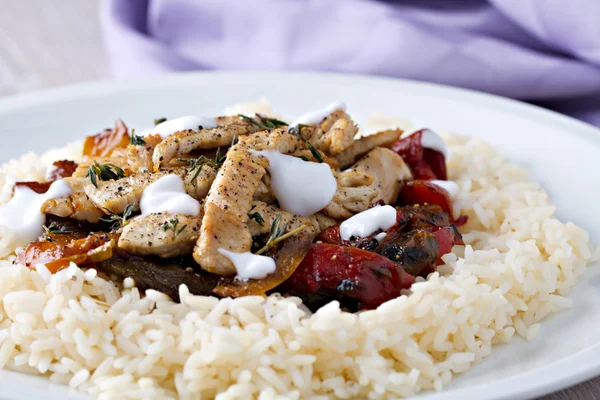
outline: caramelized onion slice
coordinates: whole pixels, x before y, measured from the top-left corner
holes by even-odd
[[[312,244],[313,239],[313,235],[301,234],[288,238],[279,247],[268,252],[267,255],[274,258],[276,265],[276,270],[265,278],[260,280],[254,280],[242,281],[231,278],[223,278],[220,284],[214,289],[214,293],[223,297],[237,297],[257,295],[264,295],[284,282],[294,273],[308,252]]]

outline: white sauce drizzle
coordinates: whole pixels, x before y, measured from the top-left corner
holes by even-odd
[[[301,124],[304,125],[313,125],[318,124],[326,118],[330,114],[338,110],[346,111],[346,105],[342,102],[333,102],[325,108],[320,110],[313,111],[303,115],[295,120],[289,125],[289,129]]]
[[[260,151],[250,150],[253,154],[266,157],[269,161],[268,171],[271,177],[271,189],[283,209],[297,215],[310,216],[324,208],[330,204],[337,190],[337,182],[328,164],[305,161],[297,157],[282,154],[274,150],[266,150]]]
[[[380,242],[383,239],[387,236],[387,233],[383,232],[380,233],[374,236],[375,239]]]
[[[72,188],[62,179],[54,182],[46,193],[40,194],[25,186],[15,187],[13,197],[4,205],[0,207],[0,226],[6,227],[13,233],[15,242],[22,244],[26,244],[35,241],[43,232],[43,226],[45,222],[45,215],[41,210],[41,206],[45,201],[53,199],[66,197],[72,194]]]
[[[167,136],[180,131],[191,130],[198,130],[200,126],[204,129],[211,129],[217,126],[215,119],[213,118],[194,116],[186,116],[168,120],[157,125],[150,131],[150,134],[159,134],[164,140]]]
[[[197,216],[200,212],[200,203],[186,193],[183,181],[178,175],[167,175],[159,179],[144,189],[140,202],[140,209],[143,216],[155,213],[160,213],[164,212],[172,214],[177,214]]]
[[[348,240],[352,237],[366,237],[380,230],[386,230],[390,228],[396,223],[397,213],[394,207],[388,205],[382,206],[378,205],[369,209],[357,214],[341,223],[340,228],[340,235],[342,240]]]
[[[424,148],[426,148],[437,151],[441,153],[447,158],[449,153],[446,145],[444,141],[438,134],[433,131],[429,129],[424,129],[421,138],[421,143]],[[410,136],[419,131],[416,131],[407,136]]]
[[[453,198],[457,196],[460,190],[459,186],[453,181],[435,180],[428,181],[444,189],[449,193],[451,198]]]
[[[242,280],[255,279],[262,279],[276,270],[276,263],[272,258],[265,256],[253,254],[252,252],[238,253],[233,252],[223,249],[218,249],[219,253],[228,258],[235,266],[237,273],[236,279]]]

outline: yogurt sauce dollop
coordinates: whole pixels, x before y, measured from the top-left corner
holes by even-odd
[[[164,212],[172,214],[176,214],[197,216],[200,212],[200,203],[186,193],[183,181],[180,176],[171,174],[161,178],[154,182],[144,189],[140,202],[140,209],[143,216],[155,213],[160,213]]]
[[[443,154],[447,159],[449,153],[448,149],[443,139],[436,133],[430,129],[422,129],[421,144],[424,148],[426,148],[437,151]],[[418,130],[405,137],[413,136],[412,135],[420,130]]]
[[[329,105],[323,109],[310,112],[301,116],[294,121],[289,125],[289,129],[290,129],[301,124],[304,125],[314,125],[319,123],[325,119],[328,115],[338,110],[346,111],[346,105],[342,102],[334,102]]]
[[[210,129],[215,128],[217,124],[214,118],[203,117],[199,116],[185,116],[179,118],[167,120],[155,126],[149,133],[152,134],[158,134],[164,139],[168,136],[176,132],[188,130],[197,130],[201,127],[203,129]]]
[[[449,193],[451,198],[455,198],[458,194],[460,190],[459,186],[453,181],[435,180],[428,181],[444,189]]]
[[[352,237],[366,237],[380,230],[384,231],[390,228],[396,223],[397,213],[394,207],[387,205],[382,206],[378,205],[357,214],[341,223],[340,228],[340,236],[342,240],[348,240]]]
[[[282,154],[274,150],[265,150],[259,151],[251,150],[252,154],[266,157],[269,161],[268,171],[271,177],[271,188],[281,207],[294,214],[304,216],[310,216],[324,208],[330,204],[337,190],[337,182],[328,164],[305,161],[297,157]]]
[[[250,252],[238,253],[233,252],[223,249],[218,249],[219,253],[228,258],[235,266],[237,273],[236,279],[242,280],[255,279],[262,279],[275,271],[276,265],[275,260],[267,256],[257,255]]]
[[[45,223],[45,215],[41,210],[42,205],[45,201],[53,199],[66,197],[72,194],[72,188],[63,180],[56,180],[50,187],[46,193],[40,194],[25,186],[16,186],[14,189],[14,195],[6,204],[0,207],[0,225],[9,229],[14,234],[13,239],[16,243],[23,244],[27,244],[36,240],[43,232],[43,226]]]

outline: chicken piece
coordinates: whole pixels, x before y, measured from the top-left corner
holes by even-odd
[[[153,171],[153,166],[152,157],[155,147],[163,140],[159,135],[149,135],[143,138],[145,145],[136,145],[132,144],[127,147],[127,163],[130,170],[134,172]]]
[[[251,250],[252,238],[247,225],[253,196],[265,173],[269,161],[265,158],[252,154],[248,145],[242,141],[229,149],[226,159],[209,191],[205,204],[200,236],[194,249],[194,259],[204,270],[221,275],[232,275],[236,273],[235,267],[229,259],[219,253],[218,248],[240,253]]]
[[[334,157],[352,145],[356,134],[358,132],[358,128],[349,115],[342,110],[337,110],[324,119],[317,127],[307,127],[299,129],[301,137],[306,141],[310,142],[316,149],[325,153],[326,155]]]
[[[336,156],[336,159],[340,168],[344,169],[353,164],[361,157],[376,147],[389,147],[402,135],[403,131],[399,129],[395,129],[393,130],[388,130],[364,137],[361,138],[355,141],[352,145]]]
[[[387,204],[393,204],[396,200],[405,180],[411,180],[412,176],[409,168],[400,156],[391,150],[386,148],[379,147],[372,150],[364,157],[353,166],[353,171],[365,173],[372,176],[374,180],[369,186],[377,191],[377,195],[376,200],[382,200]]]
[[[306,149],[306,144],[297,137],[287,132],[287,129],[279,128],[269,131],[262,131],[239,138],[239,141],[245,143],[250,149],[257,150],[275,149],[283,154],[287,154]]]
[[[250,219],[248,223],[248,228],[252,237],[269,233],[271,226],[277,217],[281,214],[280,226],[287,224],[289,232],[303,225],[306,225],[304,232],[310,235],[315,235],[329,227],[337,224],[337,221],[321,214],[316,214],[309,217],[298,216],[286,211],[282,210],[275,206],[258,201],[253,201],[249,215],[257,213],[261,216],[264,221],[260,224],[254,219]]]
[[[261,128],[249,121],[240,117],[235,118],[227,117],[218,119],[218,121],[226,122],[237,121],[208,129],[180,131],[170,135],[156,146],[153,153],[152,160],[154,167],[156,171],[175,158],[189,153],[194,150],[203,149],[210,149],[224,146],[228,146],[233,142],[234,138],[250,134],[259,131]]]
[[[127,154],[127,150],[124,148],[121,148],[114,150],[110,157],[96,157],[92,159],[88,158],[84,158],[84,161],[80,163],[75,171],[72,176],[74,178],[85,178],[91,165],[95,162],[99,164],[113,164],[123,169],[126,175],[130,173],[128,163]]]
[[[378,190],[372,186],[375,181],[374,177],[368,174],[358,171],[351,170],[339,173],[336,177],[338,185],[338,188],[332,201],[323,211],[324,214],[332,218],[339,219],[346,219],[354,215],[367,209],[373,203],[377,200]]]
[[[269,204],[273,204],[276,200],[276,199],[270,188],[270,178],[268,174],[265,174],[262,180],[257,187],[253,197],[253,199],[262,202]]]
[[[175,215],[164,213],[135,217],[124,228],[118,242],[119,248],[133,254],[144,255],[157,255],[163,258],[169,258],[179,256],[190,255],[199,236],[202,216]]]
[[[204,164],[195,179],[191,181],[197,173],[197,169],[189,169],[181,167],[161,171],[154,173],[149,171],[137,173],[118,180],[110,181],[102,181],[98,182],[98,188],[91,184],[86,185],[84,189],[88,197],[99,209],[108,211],[112,213],[121,214],[128,205],[132,205],[134,210],[139,210],[139,203],[143,192],[145,188],[162,177],[173,174],[180,176],[183,180],[186,193],[196,199],[201,200],[206,196],[215,177],[217,172],[215,168],[208,164]]]
[[[92,202],[90,200],[85,193],[84,188],[91,181],[87,178],[66,178],[63,180],[71,186],[72,194],[64,198],[51,199],[44,202],[40,208],[43,213],[54,215],[61,217],[69,217],[77,220],[86,221],[93,223],[97,223],[99,219],[105,216],[105,213]]]

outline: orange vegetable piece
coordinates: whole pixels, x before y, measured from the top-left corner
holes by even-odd
[[[129,145],[130,141],[127,127],[121,119],[116,121],[114,129],[107,129],[95,135],[86,137],[83,148],[83,155],[93,157],[109,157],[115,149],[121,148],[125,148]]]

